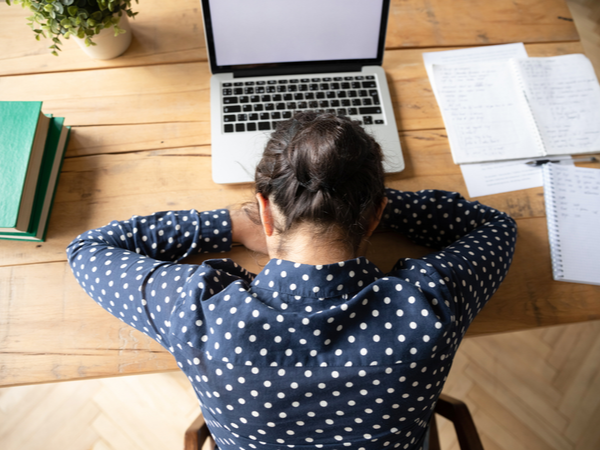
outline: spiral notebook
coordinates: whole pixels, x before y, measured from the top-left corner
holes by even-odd
[[[543,169],[544,179],[544,193],[554,280],[600,285],[600,241],[598,229],[600,225],[600,169],[582,168],[573,166],[546,164]]]
[[[600,85],[590,62],[582,53],[552,57],[512,59],[506,61],[492,61],[481,63],[433,65],[433,75],[435,82],[435,91],[447,131],[454,162],[458,164],[573,154],[600,152]]]

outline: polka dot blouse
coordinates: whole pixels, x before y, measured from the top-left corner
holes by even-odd
[[[158,341],[172,353],[194,387],[209,428],[221,450],[280,449],[420,449],[432,411],[446,379],[459,344],[470,323],[498,288],[511,264],[516,238],[516,223],[504,213],[445,191],[402,192],[387,190],[388,203],[382,224],[438,251],[420,259],[400,259],[390,273],[385,274],[364,257],[323,266],[306,265],[283,260],[271,260],[257,276],[228,259],[211,259],[200,265],[178,263],[180,259],[197,252],[227,252],[231,247],[231,226],[228,210],[163,212],[119,222],[81,234],[67,248],[70,265],[79,283],[92,299],[116,317]]]

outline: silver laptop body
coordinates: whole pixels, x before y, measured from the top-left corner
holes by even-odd
[[[387,173],[401,172],[405,167],[385,73],[381,66],[383,55],[390,0],[201,0],[208,55],[212,74],[210,86],[211,107],[212,176],[215,183],[240,183],[253,181],[255,168],[270,135],[279,121],[288,119],[298,110],[324,110],[344,115],[361,122],[380,144],[384,153],[384,167]]]

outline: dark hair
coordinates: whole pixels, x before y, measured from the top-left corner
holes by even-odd
[[[356,252],[385,195],[381,147],[357,122],[329,113],[307,112],[296,113],[293,119],[280,123],[268,142],[255,172],[256,192],[270,199],[284,216],[284,223],[275,224],[275,230],[279,233],[284,233],[301,224],[311,224],[323,233],[327,233],[335,229],[350,249]]]

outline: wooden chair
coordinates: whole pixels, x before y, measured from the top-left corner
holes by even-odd
[[[483,450],[483,447],[470,413],[466,404],[461,401],[442,393],[436,405],[435,413],[447,419],[453,423],[455,428],[461,450]],[[201,414],[192,424],[185,433],[185,439],[184,450],[214,450],[215,444],[210,434],[207,426]],[[440,450],[440,445],[435,415],[430,425],[430,435],[429,450]]]

